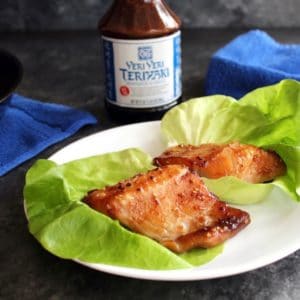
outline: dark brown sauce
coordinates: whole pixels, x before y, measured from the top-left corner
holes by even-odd
[[[161,0],[115,0],[107,12],[99,22],[98,29],[102,35],[111,38],[134,40],[132,39],[146,39],[162,37],[170,35],[180,30],[181,22],[179,18],[170,8],[165,1]],[[148,108],[136,108],[120,106],[106,100],[105,103],[110,116],[115,120],[125,123],[143,121],[156,119],[160,119],[166,111],[180,102],[181,95],[171,103],[159,106]]]
[[[139,39],[160,37],[168,35],[173,33],[180,29],[181,23],[179,18],[170,8],[165,1],[156,0],[152,1],[138,0],[116,0],[105,15],[99,22],[99,29],[102,34],[109,37],[129,39]]]

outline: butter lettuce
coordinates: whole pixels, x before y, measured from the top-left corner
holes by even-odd
[[[208,262],[222,252],[223,245],[208,250],[196,249],[181,255],[177,255],[147,237],[131,232],[112,219],[92,209],[81,201],[85,194],[90,190],[114,184],[124,179],[153,168],[151,156],[137,149],[128,149],[122,151],[86,158],[59,165],[49,160],[38,160],[26,174],[26,184],[24,189],[25,207],[29,223],[29,229],[45,249],[60,257],[68,259],[77,259],[81,261],[147,269],[160,270],[187,268]],[[274,186],[279,187],[295,200],[300,202],[300,83],[292,80],[284,80],[278,84],[258,89],[248,94],[238,101],[230,97],[219,95],[198,98],[185,102],[169,111],[162,120],[161,131],[167,147],[178,144],[224,143],[238,141],[276,151],[287,164],[287,173],[270,183],[258,184],[250,184],[233,177],[226,177],[215,180],[204,179],[209,189],[222,199],[235,204],[249,204],[264,200]]]
[[[223,245],[207,250],[199,249],[180,256],[175,254],[149,238],[132,232],[126,229],[116,221],[92,209],[81,201],[89,190],[115,184],[123,179],[131,177],[140,172],[144,172],[152,168],[152,157],[137,149],[128,149],[126,150],[82,159],[61,165],[57,165],[49,160],[38,160],[27,173],[24,191],[26,213],[29,221],[29,229],[45,249],[60,257],[68,259],[77,259],[81,261],[157,270],[187,268],[207,262],[222,252]]]
[[[271,183],[257,184],[250,184],[232,177],[224,177],[216,180],[210,179],[204,179],[209,188],[222,199],[235,204],[248,204],[262,201],[274,186],[278,186],[294,199],[300,202],[300,83],[293,80],[284,80],[277,84],[258,89],[249,93],[238,101],[230,97],[217,95],[192,99],[177,106],[168,112],[162,119],[161,130],[167,147],[179,144],[189,144],[198,145],[202,143],[225,143],[236,141],[247,144],[251,144],[266,149],[271,149],[277,152],[285,162],[287,166],[287,173],[283,176],[278,178]]]

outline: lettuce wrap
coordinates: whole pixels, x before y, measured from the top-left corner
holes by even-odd
[[[203,143],[226,143],[237,141],[276,151],[287,165],[287,171],[285,175],[277,178],[271,183],[251,184],[230,176],[217,179],[204,179],[209,189],[222,199],[228,202],[238,204],[249,204],[262,201],[274,186],[278,186],[292,198],[299,202],[300,198],[300,83],[293,80],[283,80],[278,84],[258,89],[249,93],[238,101],[233,98],[221,95],[210,96],[192,99],[177,106],[168,112],[162,119],[161,130],[167,147],[179,144],[186,144],[199,145]]]
[[[89,190],[115,184],[123,179],[132,177],[138,173],[147,171],[154,167],[150,156],[138,149],[128,149],[123,151],[106,154],[73,161],[62,165],[57,165],[49,160],[38,160],[26,175],[26,185],[24,191],[26,213],[29,221],[29,230],[48,251],[62,258],[77,259],[81,261],[156,270],[189,268],[209,261],[222,252],[223,246],[221,245],[211,249],[198,249],[181,255],[177,255],[153,240],[142,235],[131,232],[122,226],[116,221],[92,209],[81,201]]]
[[[38,160],[28,172],[24,190],[25,206],[29,224],[29,230],[46,249],[59,257],[89,262],[156,270],[163,270],[188,268],[208,262],[222,252],[223,245],[208,250],[200,249],[193,250],[181,255],[175,254],[151,239],[127,230],[116,221],[92,209],[81,201],[87,191],[113,184],[153,168],[152,159],[149,155],[138,149],[127,149],[127,150],[86,158],[60,165],[48,160]],[[223,200],[238,204],[249,204],[263,200],[274,186],[278,186],[295,200],[300,201],[300,145],[299,122],[300,83],[292,80],[285,80],[276,85],[258,89],[248,94],[238,101],[230,97],[218,95],[193,99],[173,108],[162,118],[161,131],[166,147],[178,144],[225,143],[235,141],[275,150],[287,164],[287,173],[270,183],[258,184],[249,184],[233,177],[220,178],[216,180],[204,179],[209,188]]]

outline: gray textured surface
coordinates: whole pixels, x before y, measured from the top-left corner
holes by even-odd
[[[300,27],[300,19],[299,17],[300,5],[300,0],[254,0],[250,1],[246,0],[215,0],[211,1],[203,0],[199,1],[195,0],[189,0],[185,1],[177,0],[169,0],[168,3],[178,14],[182,19],[185,27],[206,27],[210,28],[227,27],[272,27],[276,28],[285,27]],[[88,29],[94,29],[100,16],[102,15],[112,1],[106,0],[70,0],[66,1],[62,0],[0,0],[0,31],[11,30],[29,30],[33,31],[40,30],[65,30]]]
[[[28,232],[26,219],[24,215],[22,191],[25,173],[37,158],[44,158],[71,142],[94,132],[117,125],[109,120],[103,106],[103,77],[98,38],[94,33],[84,32],[72,32],[74,33],[40,34],[0,34],[0,39],[3,46],[20,57],[25,69],[23,81],[18,89],[19,93],[42,100],[68,104],[91,111],[100,120],[98,125],[84,128],[67,140],[49,148],[33,159],[23,164],[5,176],[0,177],[0,300],[19,299],[25,300],[46,299],[133,299],[157,299],[248,300],[300,300],[300,250],[280,261],[254,271],[226,278],[202,281],[173,283],[136,280],[114,276],[88,269],[73,262],[60,259],[46,252]],[[202,83],[209,60],[213,52],[237,35],[241,31],[233,30],[191,30],[183,32],[183,76],[184,98],[202,95]],[[300,43],[300,30],[281,30],[269,32],[281,42]]]

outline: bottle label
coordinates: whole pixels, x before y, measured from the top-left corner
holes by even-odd
[[[160,38],[137,40],[116,39],[103,36],[103,43],[106,77],[106,97],[108,101],[118,106],[134,108],[148,108],[161,106],[170,104],[181,96],[181,40],[180,31],[171,35]]]

